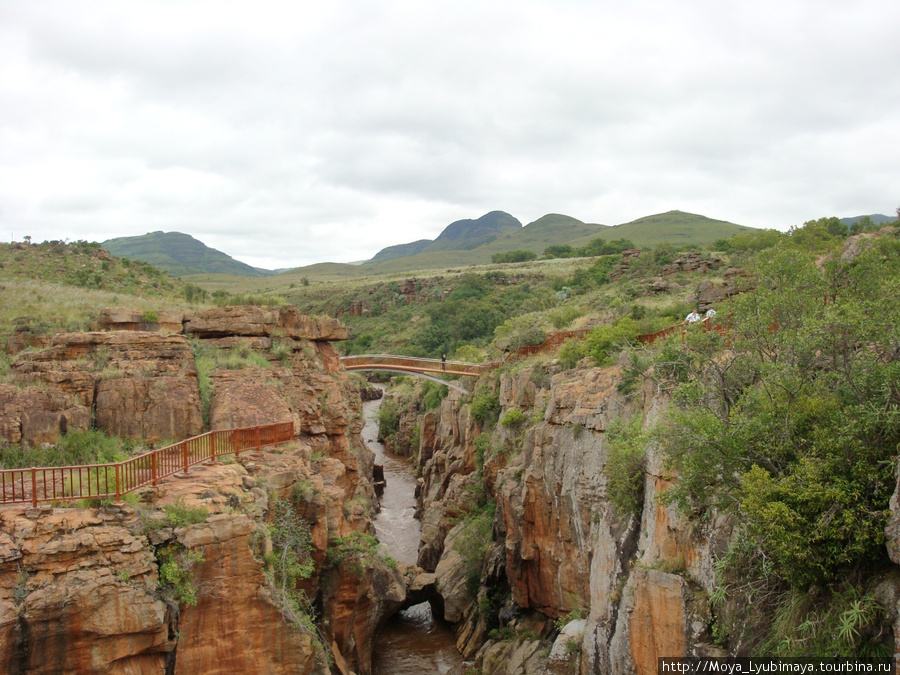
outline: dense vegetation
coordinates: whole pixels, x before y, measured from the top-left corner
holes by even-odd
[[[743,532],[723,569],[724,579],[741,580],[731,591],[732,599],[755,607],[776,606],[776,612],[796,611],[797,598],[820,597],[819,606],[810,601],[796,624],[781,622],[781,633],[762,647],[780,655],[801,654],[824,648],[797,628],[802,621],[825,620],[821,603],[845,604],[848,592],[868,611],[842,643],[827,647],[848,656],[881,648],[866,629],[877,616],[877,607],[868,594],[871,575],[888,565],[884,533],[890,497],[896,487],[894,473],[900,434],[900,323],[900,239],[894,234],[872,239],[854,255],[815,257],[844,232],[829,232],[827,223],[819,222],[789,235],[793,246],[776,245],[761,251],[755,262],[758,290],[732,300],[727,333],[690,331],[685,341],[671,340],[656,355],[655,374],[671,387],[674,403],[659,436],[679,479],[668,495],[682,507],[701,514],[713,510],[734,514]]]

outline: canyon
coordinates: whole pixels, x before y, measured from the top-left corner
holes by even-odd
[[[292,421],[297,435],[290,443],[202,466],[137,493],[136,500],[75,507],[65,504],[0,509],[0,671],[15,673],[91,672],[104,673],[371,673],[373,642],[380,627],[398,610],[428,599],[434,613],[454,626],[457,647],[474,673],[525,674],[656,673],[658,656],[723,656],[741,651],[753,612],[732,602],[712,607],[721,580],[718,564],[735,539],[735,522],[712,511],[698,518],[662,498],[676,480],[651,436],[641,440],[640,491],[632,510],[623,510],[610,496],[610,440],[624,423],[648,430],[672,402],[648,380],[628,389],[621,364],[564,371],[550,359],[516,362],[482,376],[473,389],[494,394],[497,408],[484,415],[470,397],[451,390],[435,410],[424,410],[417,400],[400,400],[399,439],[391,449],[408,452],[418,477],[416,508],[422,531],[416,564],[392,561],[371,543],[377,506],[373,458],[362,437],[362,381],[345,373],[332,343],[348,336],[337,320],[307,318],[294,310],[245,307],[208,310],[195,316],[158,316],[154,322],[121,307],[103,311],[98,332],[57,335],[18,353],[10,365],[19,385],[0,385],[0,435],[9,442],[46,443],[58,433],[95,426],[113,435],[148,441],[190,436],[202,430]],[[310,571],[287,592],[276,573],[281,534],[276,526],[284,508],[308,526]],[[212,371],[205,405],[193,350],[198,344],[261,354],[269,365]],[[885,630],[900,636],[900,569],[883,574],[874,592],[885,613]],[[900,489],[885,533],[887,553],[900,565]],[[204,510],[201,522],[183,523],[172,514]],[[480,537],[472,541],[470,523],[481,517]],[[722,640],[722,624],[728,624],[730,641]]]

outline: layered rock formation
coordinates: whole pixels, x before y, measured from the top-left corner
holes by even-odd
[[[423,527],[419,564],[436,572],[436,586],[443,599],[435,605],[445,619],[457,623],[458,648],[484,673],[656,673],[658,656],[724,655],[713,643],[708,598],[717,585],[712,562],[726,550],[731,531],[729,521],[713,518],[695,523],[658,499],[670,482],[653,446],[645,449],[643,507],[634,513],[620,513],[610,500],[605,468],[610,450],[607,431],[612,422],[638,415],[649,426],[667,401],[651,388],[629,397],[620,394],[621,375],[618,367],[584,369],[548,376],[545,366],[499,377],[497,386],[502,416],[514,408],[524,412],[525,424],[493,427],[482,466],[475,440],[486,431],[454,394],[445,400],[439,412],[422,419],[419,506]],[[493,540],[483,559],[480,590],[474,594],[463,581],[469,571],[453,541],[465,525],[475,485],[482,481],[495,505]],[[569,631],[556,646],[546,640],[556,634],[552,624]],[[513,643],[501,638],[517,634]]]
[[[328,673],[330,660],[342,672],[370,673],[372,640],[379,625],[406,601],[406,580],[371,547],[361,554],[352,548],[335,560],[328,551],[371,534],[374,508],[373,457],[359,436],[363,425],[359,388],[346,376],[330,341],[347,335],[338,322],[306,318],[292,309],[228,308],[191,317],[190,329],[203,340],[234,340],[240,349],[262,349],[273,367],[215,371],[210,374],[210,427],[220,428],[292,421],[298,437],[288,447],[241,454],[240,461],[203,465],[138,492],[139,505],[120,503],[100,508],[8,509],[0,512],[0,669],[5,672],[190,673]],[[105,324],[115,331],[57,335],[45,349],[20,353],[11,366],[18,380],[41,386],[0,385],[0,431],[8,441],[51,442],[61,430],[89,426],[92,411],[98,426],[114,434],[147,439],[193,436],[202,429],[197,371],[186,335],[134,330],[134,313],[106,312]],[[308,530],[310,567],[295,589],[278,586],[279,523],[272,521],[286,508],[295,527]],[[204,509],[207,516],[194,524],[181,523],[179,513]]]

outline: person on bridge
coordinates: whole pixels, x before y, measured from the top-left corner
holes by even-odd
[[[443,353],[441,358],[442,370],[446,371],[446,355],[447,354]]]
[[[688,314],[685,320],[686,323],[691,324],[695,323],[701,320],[701,316],[695,308],[690,314]]]

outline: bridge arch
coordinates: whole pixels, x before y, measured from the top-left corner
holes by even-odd
[[[469,394],[471,391],[464,386],[455,382],[443,379],[429,374],[411,370],[402,370],[394,368],[372,366],[370,367],[360,367],[351,369],[358,371],[371,371],[392,372],[424,378],[458,391],[464,394]]]
[[[437,375],[452,375],[477,378],[485,369],[485,365],[458,361],[445,361],[438,359],[420,358],[381,354],[369,354],[340,357],[345,370],[386,371],[419,376],[433,381],[464,393],[469,393],[468,389],[458,383],[442,379]]]

